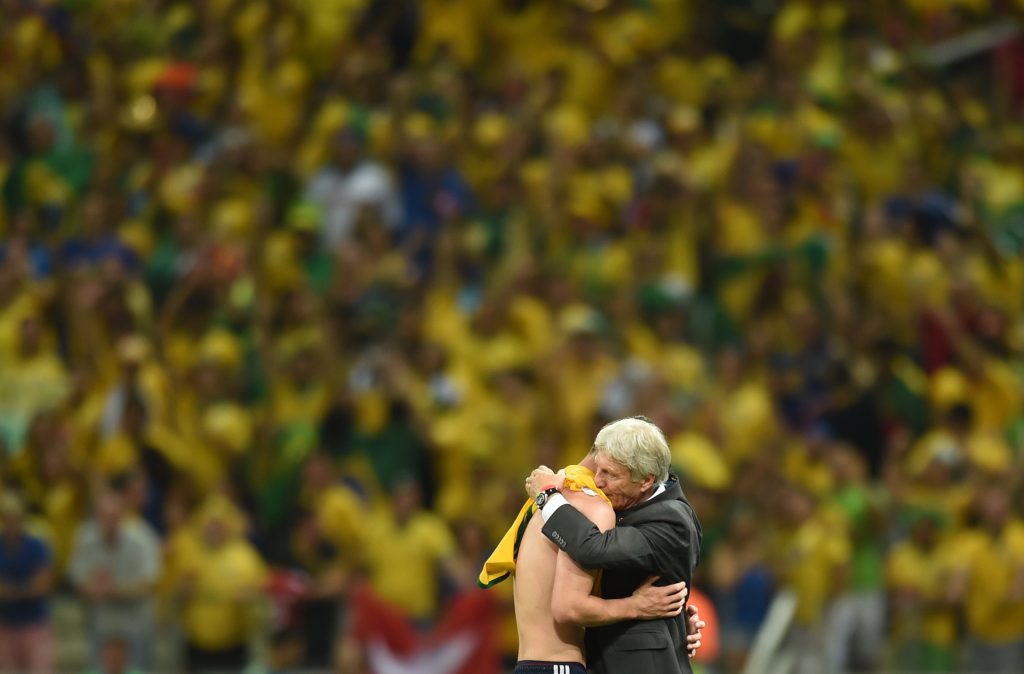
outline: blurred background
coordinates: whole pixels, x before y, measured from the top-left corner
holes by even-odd
[[[701,672],[1024,672],[1024,256],[1024,1],[1012,0],[0,0],[0,670],[15,672],[510,672],[517,648],[509,582],[486,592],[475,587],[480,564],[523,503],[522,478],[535,466],[578,462],[605,421],[642,412],[664,428],[685,490],[704,523],[704,548],[693,598],[707,622]]]

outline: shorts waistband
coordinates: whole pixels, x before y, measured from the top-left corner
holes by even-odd
[[[586,669],[584,665],[578,662],[560,662],[544,661],[525,660],[517,662],[513,674],[586,674]]]

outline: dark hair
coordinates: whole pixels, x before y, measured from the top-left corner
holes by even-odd
[[[969,403],[961,402],[952,406],[947,412],[946,417],[948,423],[960,427],[968,427],[972,424],[974,416],[974,412],[972,407]]]

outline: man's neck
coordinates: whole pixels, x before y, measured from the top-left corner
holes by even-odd
[[[641,502],[646,502],[661,494],[666,490],[665,483],[658,483],[651,491],[651,493]]]

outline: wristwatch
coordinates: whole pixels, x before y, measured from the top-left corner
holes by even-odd
[[[538,493],[534,500],[537,508],[541,509],[553,495],[558,493],[558,489],[553,486],[548,486]]]

